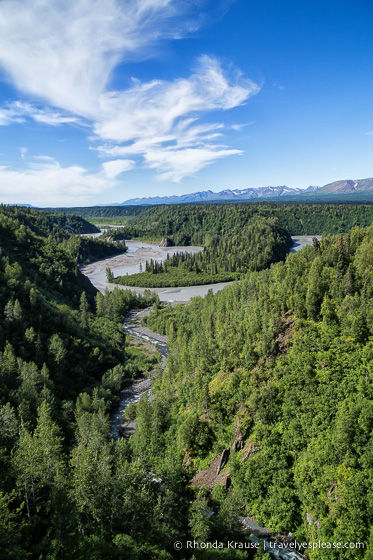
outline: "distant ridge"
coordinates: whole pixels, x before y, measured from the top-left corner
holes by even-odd
[[[246,200],[262,198],[273,198],[282,196],[297,195],[301,195],[315,191],[319,187],[311,186],[306,189],[295,188],[291,188],[285,186],[272,186],[256,188],[249,188],[241,190],[235,189],[234,190],[228,189],[215,193],[210,190],[181,195],[180,196],[172,195],[174,196],[136,198],[128,200],[119,205],[146,205],[169,204],[174,204],[200,202],[211,201]]]
[[[341,194],[364,193],[373,193],[373,178],[366,178],[368,179],[352,180],[340,180],[326,185],[320,188],[317,193],[319,195]]]
[[[372,196],[373,202],[373,178],[353,180],[339,180],[321,187],[311,186],[305,189],[297,188],[290,188],[285,185],[281,186],[273,186],[254,188],[249,188],[240,190],[236,189],[226,189],[216,193],[210,190],[186,194],[180,196],[172,195],[174,196],[134,198],[124,202],[118,205],[125,206],[171,204],[228,201],[240,201],[260,199],[269,199],[283,197],[298,197],[300,196],[310,198],[315,197],[346,196],[347,200],[353,194],[360,196],[365,195]]]

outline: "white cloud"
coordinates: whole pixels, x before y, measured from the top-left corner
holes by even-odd
[[[231,129],[236,131],[240,131],[244,129],[246,127],[254,124],[253,120],[252,122],[251,122],[236,124],[231,125]]]
[[[367,135],[373,135],[373,131],[369,132],[364,133]]]
[[[190,18],[186,17],[183,24],[181,17],[186,14],[186,3],[172,0],[80,0],[4,0],[0,4],[0,63],[19,90],[43,99],[52,105],[82,116],[92,118],[98,108],[99,95],[106,89],[113,70],[119,61],[148,54],[149,48],[157,40],[163,37],[180,37],[186,32]]]
[[[39,162],[31,163],[23,170],[13,170],[4,166],[0,167],[0,202],[5,203],[29,203],[36,206],[42,206],[51,205],[56,206],[70,204],[72,199],[78,204],[89,201],[91,196],[99,193],[116,185],[116,183],[103,172],[97,173],[90,173],[82,167],[78,166],[61,167],[58,162],[47,157],[39,156]]]
[[[111,179],[116,177],[122,173],[131,170],[135,165],[135,161],[126,159],[127,160],[120,159],[108,161],[102,164],[103,170],[107,177]]]
[[[145,155],[145,159],[148,167],[155,169],[160,172],[159,178],[162,180],[170,180],[178,182],[186,175],[191,175],[195,173],[212,162],[227,156],[242,154],[242,151],[231,149],[222,149],[210,147],[204,147],[202,148],[187,148],[180,150],[175,149],[167,150],[149,150]]]
[[[178,79],[171,82],[157,80],[146,83],[135,82],[132,88],[122,92],[112,92],[101,97],[101,118],[97,122],[94,129],[98,138],[107,142],[97,148],[101,154],[109,156],[142,155],[146,166],[158,170],[166,167],[167,171],[161,173],[160,179],[179,181],[183,177],[195,172],[217,159],[242,152],[231,149],[222,149],[219,145],[211,146],[211,143],[219,139],[222,135],[224,127],[221,123],[197,123],[199,116],[216,110],[225,111],[243,104],[260,90],[258,85],[244,78],[237,71],[232,77],[226,74],[220,64],[214,57],[202,56],[196,71],[188,78]],[[125,146],[108,144],[111,140]]]
[[[20,115],[18,111],[13,108],[8,106],[9,107],[0,108],[0,126],[7,126],[12,123],[16,122],[17,123],[21,123],[25,121],[24,117]]]
[[[121,92],[111,92],[101,97],[101,108],[100,115],[95,126],[95,133],[104,140],[113,140],[119,142],[126,142],[146,138],[150,139],[171,134],[171,139],[175,138],[175,125],[182,119],[196,114],[220,110],[227,110],[243,104],[260,90],[258,85],[249,80],[242,78],[239,74],[231,77],[225,74],[220,64],[214,57],[202,56],[199,61],[198,67],[195,73],[188,78],[178,79],[171,82],[157,80],[145,83],[135,82],[132,88]]]
[[[16,87],[24,93],[49,104],[52,108],[19,101],[0,109],[0,124],[21,123],[27,118],[49,125],[80,123],[92,127],[100,155],[113,158],[123,158],[103,164],[103,172],[110,179],[133,167],[135,157],[160,174],[160,178],[177,181],[220,158],[242,152],[219,144],[225,128],[220,122],[207,123],[199,122],[209,113],[226,111],[246,103],[249,98],[259,92],[260,86],[242,76],[240,72],[231,68],[226,71],[215,57],[203,55],[199,59],[196,69],[189,77],[179,78],[172,81],[156,80],[145,82],[133,79],[131,86],[120,91],[110,91],[110,80],[117,63],[149,56],[159,40],[167,38],[180,38],[199,27],[206,0],[65,0],[1,0],[0,5],[0,64]],[[213,7],[227,3],[215,0]]]
[[[69,115],[63,115],[58,111],[45,107],[41,108],[31,103],[20,101],[15,101],[11,103],[7,103],[4,107],[0,109],[0,125],[8,125],[14,122],[20,123],[25,122],[26,116],[38,122],[50,125],[70,124],[79,122],[79,118]]]

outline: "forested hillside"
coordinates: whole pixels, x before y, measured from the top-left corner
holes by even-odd
[[[353,228],[348,234],[326,237],[264,270],[253,271],[224,291],[193,300],[190,304],[162,308],[156,295],[137,296],[127,290],[99,295],[78,270],[78,249],[72,245],[79,239],[47,223],[48,217],[33,210],[0,208],[0,369],[1,377],[0,400],[0,545],[4,559],[96,559],[130,560],[242,558],[270,558],[261,551],[174,549],[174,541],[247,541],[238,526],[238,514],[248,514],[275,533],[292,533],[297,542],[362,543],[361,548],[318,548],[302,551],[312,559],[370,559],[373,551],[372,449],[373,427],[373,228]],[[130,412],[137,417],[137,431],[129,441],[111,439],[109,413],[125,380],[151,370],[157,358],[126,343],[121,322],[127,310],[154,305],[146,323],[153,329],[168,334],[170,353],[163,375],[153,380],[153,399],[143,398]],[[268,241],[268,224],[280,227],[275,220],[254,220],[254,231]],[[246,239],[252,250],[261,239]],[[225,247],[235,259],[235,243]]]
[[[203,245],[212,237],[225,235],[233,230],[239,230],[255,216],[277,217],[280,223],[292,235],[306,235],[347,233],[354,226],[365,227],[371,225],[373,218],[373,204],[351,202],[346,204],[333,200],[319,200],[309,199],[309,201],[285,202],[260,202],[216,204],[188,204],[153,206],[154,207],[118,206],[78,208],[57,208],[53,211],[78,215],[94,223],[117,224],[127,224],[128,239],[140,237],[144,239],[160,241],[163,237],[167,237],[176,245]]]
[[[85,220],[78,216],[74,215],[69,216],[48,211],[39,211],[25,207],[9,206],[0,205],[0,218],[4,218],[14,231],[19,230],[24,232],[26,227],[35,236],[48,239],[52,245],[58,244],[60,249],[62,247],[77,264],[86,263],[126,251],[126,247],[124,243],[113,243],[103,239],[94,239],[87,237],[81,237],[75,234],[90,233],[98,233],[100,230]],[[6,241],[6,234],[3,239]]]
[[[373,223],[373,205],[367,204],[314,204],[308,203],[298,204],[262,202],[260,203],[226,204],[202,204],[158,206],[148,208],[135,219],[128,223],[126,230],[129,239],[138,237],[150,240],[160,240],[166,236],[173,245],[206,245],[213,241],[217,241],[238,233],[256,217],[271,218],[277,218],[280,226],[286,229],[290,235],[314,235],[346,233],[354,226],[366,227]],[[111,212],[116,212],[114,207]]]
[[[112,278],[111,282],[132,286],[158,287],[173,286],[188,286],[230,281],[238,278],[249,271],[262,269],[267,267],[272,263],[284,259],[292,244],[291,236],[280,226],[276,218],[269,218],[255,217],[246,225],[242,225],[241,229],[237,230],[233,227],[232,232],[221,238],[205,238],[206,246],[203,251],[192,255],[187,253],[178,253],[166,259],[163,264],[153,261],[146,263],[145,272],[131,275]]]
[[[118,224],[125,223],[130,220],[143,213],[148,208],[139,206],[96,206],[92,207],[83,207],[61,208],[55,208],[52,210],[56,213],[62,213],[68,215],[72,214],[84,218],[92,223],[105,224]]]
[[[318,542],[363,542],[365,547],[339,550],[332,547],[307,552],[312,559],[348,559],[371,558],[373,553],[372,449],[373,427],[373,227],[363,229],[355,227],[346,235],[328,236],[265,271],[249,273],[244,280],[214,295],[193,299],[190,304],[158,309],[148,317],[147,324],[153,329],[169,334],[170,357],[153,401],[143,401],[138,408],[138,430],[131,442],[136,449],[141,448],[152,469],[167,477],[170,457],[190,479],[198,472],[195,482],[202,481],[210,463],[225,449],[228,462],[224,472],[233,485],[226,497],[235,496],[243,500],[249,513],[274,532],[292,532],[297,541]],[[221,500],[227,493],[222,487],[216,486],[211,495]],[[204,535],[212,535],[209,520],[205,518]],[[214,470],[210,490],[217,479]]]
[[[24,207],[0,205],[0,213],[13,218],[19,222],[19,224],[29,227],[36,235],[45,236],[51,235],[55,238],[60,240],[68,238],[72,234],[96,233],[100,231],[99,229],[78,215],[66,215],[49,210],[45,211],[38,211],[34,209]]]
[[[127,289],[100,295],[78,271],[76,259],[67,249],[63,230],[54,230],[41,235],[45,218],[36,212],[2,208],[0,215],[0,377],[0,540],[1,558],[12,560],[24,559],[51,560],[91,559],[170,560],[175,557],[173,543],[188,534],[188,502],[180,498],[177,491],[182,481],[162,491],[140,449],[137,453],[125,440],[113,440],[110,434],[109,413],[124,382],[152,369],[158,358],[126,343],[122,324],[123,316],[131,309],[160,304],[157,296],[149,292],[139,297]],[[228,558],[244,558],[239,552],[232,551]],[[179,559],[189,558],[193,555],[180,553]],[[207,558],[203,553],[196,558]]]

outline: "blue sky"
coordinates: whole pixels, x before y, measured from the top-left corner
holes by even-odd
[[[27,203],[39,206],[76,206],[121,202],[134,197],[179,194],[198,191],[282,185],[293,187],[321,186],[337,179],[359,179],[373,176],[373,35],[371,31],[373,8],[371,0],[255,0],[0,0],[0,201],[6,203]]]

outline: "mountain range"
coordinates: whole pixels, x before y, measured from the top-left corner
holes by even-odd
[[[286,186],[273,186],[254,188],[249,188],[240,190],[236,189],[226,189],[216,193],[210,190],[175,196],[177,195],[158,197],[133,198],[122,203],[119,205],[146,205],[173,204],[207,202],[232,201],[275,198],[289,196],[304,196],[308,198],[314,196],[339,196],[355,194],[356,195],[373,195],[373,178],[357,180],[339,180],[321,187],[311,186],[305,189],[297,188],[290,188]]]

